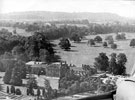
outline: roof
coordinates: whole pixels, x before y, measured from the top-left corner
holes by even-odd
[[[61,66],[61,64],[59,63],[53,63],[47,66],[50,68],[60,68]]]
[[[26,65],[30,65],[41,64],[45,64],[45,62],[32,61],[30,61],[26,63]]]
[[[47,67],[47,64],[35,64],[30,67],[37,68],[43,68]]]

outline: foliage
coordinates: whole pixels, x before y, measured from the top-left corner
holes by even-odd
[[[135,39],[132,39],[130,42],[130,46],[133,47],[135,46]]]
[[[69,73],[70,71],[70,67],[66,64],[62,64],[62,66],[60,68],[60,78],[66,77]]]
[[[12,74],[12,70],[14,67],[15,61],[13,60],[5,60],[6,62],[4,66],[5,66],[6,70],[3,80],[5,84],[10,84],[10,82]]]
[[[101,93],[108,92],[112,90],[114,90],[114,86],[110,84],[105,85],[107,84],[101,84],[99,88],[98,87],[98,92]]]
[[[93,39],[89,39],[91,40],[88,40],[88,45],[93,46],[95,45],[95,41]]]
[[[118,48],[117,47],[117,44],[113,44],[115,43],[111,44],[111,48],[114,49]]]
[[[116,36],[116,40],[125,40],[126,39],[125,34],[126,33],[121,33],[120,35],[119,32]]]
[[[111,73],[115,75],[117,73],[118,65],[117,67],[116,57],[116,53],[113,53],[109,56],[111,56],[109,63],[109,68],[108,69],[109,73]]]
[[[16,93],[16,95],[21,95],[22,94],[20,89],[17,88],[15,91]]]
[[[108,47],[107,42],[103,42],[103,47],[107,47],[107,45]]]
[[[49,40],[45,37],[46,36],[41,33],[37,32],[32,36],[28,37],[25,43],[24,47],[26,51],[26,54],[29,55],[30,59],[33,60],[37,60],[35,59],[39,60],[40,54],[40,50],[43,49],[48,51],[50,55],[53,54],[54,54],[54,50],[51,43],[50,44]]]
[[[109,44],[113,44],[114,42],[112,35],[109,35],[105,37],[105,39],[108,43]]]
[[[7,93],[9,93],[9,86],[7,86]]]
[[[126,69],[125,65],[127,61],[127,58],[125,54],[124,53],[120,53],[117,57],[117,63],[119,68],[118,73],[120,75],[125,75],[126,73]]]
[[[16,67],[15,67],[12,72],[11,81],[10,79],[10,84],[18,86],[21,86],[22,85],[22,81],[20,72],[17,70],[20,70]]]
[[[22,85],[22,79],[25,78],[26,78],[26,70],[25,63],[21,61],[19,61],[15,63],[15,67],[13,68],[12,75],[10,82],[11,84],[16,85],[20,85],[18,86]]]
[[[112,53],[111,56],[109,63],[108,72],[113,74],[116,75],[125,75],[126,73],[126,69],[125,65],[127,61],[127,58],[125,54],[123,53],[118,54],[120,55],[116,55],[116,53]]]
[[[99,56],[95,58],[95,63],[94,64],[95,68],[97,68],[99,70],[103,71],[107,71],[107,67],[109,66],[109,61],[107,60],[109,60],[105,53],[99,53]]]
[[[102,42],[102,38],[100,36],[96,36],[94,39],[94,41],[98,42]]]
[[[82,69],[85,71],[86,75],[86,76],[90,76],[97,73],[97,72],[96,68],[93,68],[93,66],[87,65],[82,65]]]
[[[81,41],[81,37],[77,34],[72,34],[71,38],[69,38],[75,42],[80,42]]]
[[[15,88],[12,84],[10,91],[11,91],[11,93],[15,94]]]
[[[44,83],[45,87],[46,91],[47,90],[46,94],[45,94],[47,99],[51,99],[53,94],[52,93],[53,91],[50,85],[50,83],[48,79],[45,79]]]
[[[37,92],[37,96],[40,96],[40,89],[38,87]]]
[[[33,88],[36,89],[38,88],[37,81],[36,82],[35,78],[30,78],[27,83],[27,87],[30,89],[30,93],[32,93],[32,90]]]
[[[61,48],[65,50],[69,50],[71,46],[70,42],[67,38],[63,38],[61,39],[59,44]]]

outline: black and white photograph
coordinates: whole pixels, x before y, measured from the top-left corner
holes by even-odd
[[[0,100],[135,100],[135,0],[0,0]]]

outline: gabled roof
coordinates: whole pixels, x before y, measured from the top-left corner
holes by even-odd
[[[30,61],[25,64],[27,65],[31,65],[40,64],[38,65],[42,64],[45,64],[45,62],[32,61]]]

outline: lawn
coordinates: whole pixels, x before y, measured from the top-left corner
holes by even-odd
[[[107,54],[108,56],[112,53],[114,52],[118,54],[119,53],[125,53],[127,57],[127,61],[128,60],[126,64],[127,72],[127,73],[131,73],[130,72],[135,60],[135,48],[133,48],[129,46],[131,38],[135,38],[135,33],[126,33],[126,38],[128,39],[121,41],[116,41],[115,39],[115,42],[118,46],[119,47],[115,50],[114,50],[110,48],[104,48],[100,43],[95,45],[98,45],[95,47],[88,46],[87,43],[88,39],[93,38],[97,35],[92,35],[86,36],[86,39],[82,41],[80,42],[82,43],[77,43],[71,42],[72,48],[71,46],[71,51],[65,51],[63,50],[58,46],[54,48],[57,50],[57,54],[61,57],[62,60],[67,61],[68,64],[73,64],[79,67],[81,67],[83,63],[84,64],[93,65],[95,57],[96,57],[100,54],[99,53],[103,52]],[[103,42],[105,37],[106,36],[109,34],[101,34],[99,35],[103,38]],[[59,40],[54,40],[54,42],[52,43],[58,44],[59,42]],[[108,35],[113,35],[114,38],[116,34],[113,33]]]
[[[30,36],[32,34],[29,32],[27,32],[23,29],[16,28],[17,35],[18,34],[24,36]],[[8,29],[9,32],[13,32],[14,28],[12,27],[0,27],[0,31],[2,28]]]

